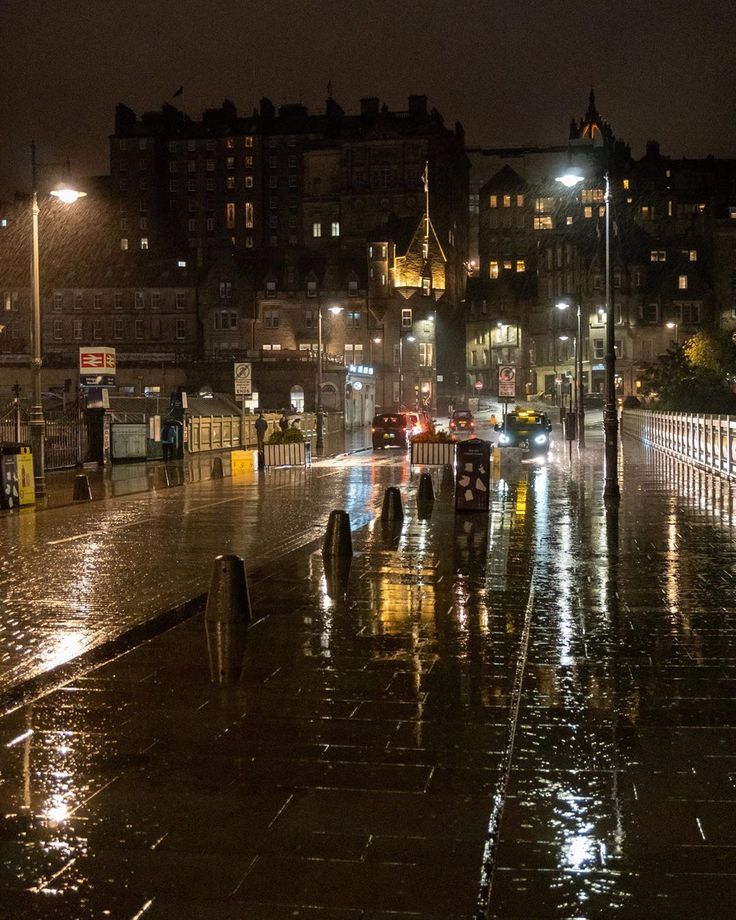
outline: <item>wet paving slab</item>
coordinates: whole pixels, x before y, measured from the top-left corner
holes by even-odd
[[[736,910],[736,727],[733,720],[735,597],[732,527],[725,494],[714,504],[710,481],[690,486],[657,457],[626,441],[622,463],[623,500],[617,513],[602,508],[599,457],[594,441],[590,459],[532,467],[494,493],[491,515],[455,515],[445,487],[429,519],[419,520],[409,489],[404,523],[389,531],[373,515],[353,537],[355,553],[348,567],[325,564],[319,551],[299,546],[262,565],[251,592],[257,619],[224,666],[232,682],[213,684],[209,667],[214,650],[200,615],[0,719],[1,917],[228,918],[346,920],[477,920],[489,918],[721,918]],[[376,494],[352,471],[363,495]]]

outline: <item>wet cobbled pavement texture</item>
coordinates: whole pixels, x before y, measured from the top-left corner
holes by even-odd
[[[455,514],[449,486],[436,471],[434,506],[417,508],[414,478],[398,459],[335,467],[312,484],[330,493],[318,507],[323,532],[326,503],[355,512],[352,559],[322,559],[316,527],[271,559],[264,555],[250,586],[255,623],[209,631],[201,614],[0,719],[0,917],[250,920],[469,920],[473,918],[722,918],[736,914],[736,825],[734,501],[729,486],[626,440],[621,464],[622,502],[617,510],[603,507],[600,447],[594,440],[584,459],[559,455],[495,486],[490,514]],[[388,484],[401,485],[406,517],[393,525],[382,524],[376,513]],[[230,536],[234,509],[224,502],[207,512],[206,549],[214,551],[213,525]],[[272,523],[274,538],[289,540],[282,517]],[[302,499],[318,501],[310,485]]]

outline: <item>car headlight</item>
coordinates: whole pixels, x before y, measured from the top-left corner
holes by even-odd
[[[539,445],[543,444],[547,442],[547,436],[543,434],[539,434],[541,435],[537,435],[534,439],[534,443]]]
[[[511,438],[506,434],[501,434],[499,438],[500,443],[503,444],[507,444],[511,442]]]

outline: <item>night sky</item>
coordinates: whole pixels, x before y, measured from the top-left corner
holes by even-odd
[[[139,112],[158,108],[183,84],[185,93],[174,101],[193,117],[230,97],[241,112],[249,112],[264,94],[277,103],[297,101],[321,111],[330,81],[335,98],[347,112],[357,112],[360,96],[377,95],[393,109],[405,109],[407,94],[425,93],[451,126],[457,118],[465,125],[468,144],[558,143],[566,139],[570,119],[584,114],[591,85],[601,113],[639,157],[648,139],[659,139],[663,153],[675,156],[736,156],[736,4],[731,0],[622,0],[466,0],[401,3],[388,0],[29,0],[0,0],[0,198],[29,185],[29,142],[35,137],[43,162],[71,157],[73,171],[80,175],[106,173],[108,168],[107,135],[112,131],[115,104],[120,100]]]

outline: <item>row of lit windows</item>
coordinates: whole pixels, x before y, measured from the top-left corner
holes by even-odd
[[[512,207],[512,202],[518,207],[524,207],[524,194],[518,194],[516,195],[506,195],[500,196],[494,195],[490,195],[489,204],[491,208],[495,208],[499,207],[499,199],[504,208]]]
[[[518,273],[525,272],[526,268],[525,260],[506,260],[502,262],[494,261],[490,262],[489,274],[491,279],[499,278],[501,270],[508,271],[514,270]]]
[[[113,319],[111,332],[113,340],[120,340],[126,338],[127,321],[123,318]],[[91,326],[91,341],[101,341],[105,338],[103,320],[93,320]],[[85,325],[83,320],[76,319],[72,321],[72,340],[80,342],[84,340]],[[55,318],[52,325],[52,336],[54,341],[62,341],[64,337],[64,320]],[[142,341],[146,336],[146,325],[144,319],[136,319],[133,324],[134,338]],[[175,336],[177,340],[184,340],[187,336],[187,323],[185,319],[175,319]],[[155,339],[161,337],[161,320],[156,318],[151,321],[149,335]],[[86,325],[89,333],[89,324]]]
[[[652,250],[650,253],[650,262],[665,262],[667,259],[667,252],[662,250]],[[694,262],[698,261],[698,251],[694,249],[681,250],[682,255],[687,257],[689,261]]]
[[[315,221],[312,225],[312,234],[313,238],[318,238],[322,237],[322,230],[323,226],[321,221]],[[330,229],[330,237],[340,237],[340,221],[331,221],[329,225]]]

